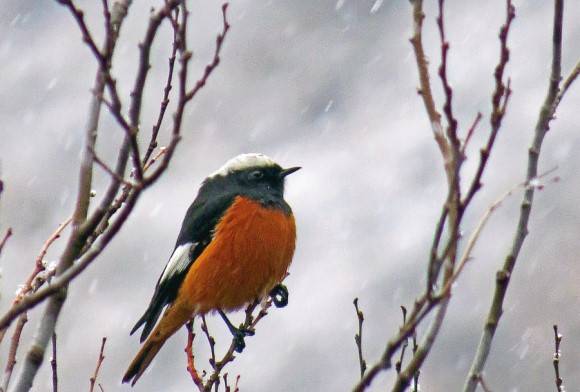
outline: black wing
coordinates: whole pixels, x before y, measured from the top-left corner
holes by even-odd
[[[189,208],[185,216],[174,250],[157,283],[154,294],[146,311],[133,328],[131,335],[145,323],[140,339],[142,343],[151,332],[164,307],[172,302],[175,298],[180,286],[190,267],[211,241],[213,231],[219,220],[232,203],[236,194],[227,194],[209,199],[198,196]]]

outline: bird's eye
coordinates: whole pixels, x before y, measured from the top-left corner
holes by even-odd
[[[249,179],[252,180],[258,180],[262,178],[263,178],[264,174],[263,171],[259,170],[256,170],[249,173]]]

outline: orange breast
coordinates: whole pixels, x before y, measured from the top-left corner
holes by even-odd
[[[214,309],[232,310],[237,309],[254,300],[266,296],[273,286],[282,280],[291,262],[294,251],[296,231],[293,216],[275,208],[267,208],[255,201],[238,196],[216,227],[213,240],[190,268],[180,289],[177,300],[196,313],[205,313]]]

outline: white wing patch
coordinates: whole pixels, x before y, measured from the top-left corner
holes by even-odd
[[[275,166],[276,162],[267,156],[263,154],[257,153],[248,153],[246,154],[242,154],[235,157],[226,162],[222,167],[210,175],[210,177],[221,176],[225,176],[230,173],[234,171],[241,170],[251,167],[268,167]]]
[[[193,247],[197,245],[197,243],[191,243],[191,242],[179,246],[175,249],[171,257],[164,270],[159,282],[160,284],[166,281],[176,275],[183,273],[187,269],[190,264],[190,252]]]

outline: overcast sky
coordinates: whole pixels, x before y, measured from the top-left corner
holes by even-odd
[[[226,370],[232,375],[241,374],[241,391],[347,391],[357,381],[358,365],[354,337],[357,322],[351,300],[358,296],[365,315],[364,350],[368,363],[374,363],[401,322],[400,305],[410,306],[423,287],[430,240],[446,192],[442,164],[417,90],[417,74],[410,44],[411,8],[407,0],[340,0],[336,1],[242,0],[231,3],[229,18],[232,27],[222,52],[222,62],[207,85],[186,111],[183,136],[168,172],[140,201],[123,230],[90,269],[73,283],[57,328],[61,391],[77,391],[89,385],[102,335],[109,338],[99,380],[106,392],[130,390],[119,379],[139,347],[138,338],[127,334],[148,303],[158,277],[172,249],[184,213],[205,176],[241,152],[264,152],[284,166],[302,165],[303,170],[288,178],[286,198],[295,211],[298,229],[297,250],[287,283],[290,291],[290,306],[273,310],[247,342],[246,351]],[[24,281],[45,238],[73,211],[83,130],[96,66],[69,13],[55,1],[35,2],[4,0],[0,9],[0,165],[5,187],[0,204],[0,230],[11,226],[15,232],[1,256],[0,310],[7,310],[19,283]],[[486,381],[493,391],[554,390],[552,324],[559,323],[563,337],[561,370],[569,391],[580,386],[580,240],[580,159],[580,86],[575,86],[564,100],[542,150],[541,172],[556,167],[560,182],[546,187],[536,198],[528,236],[513,277],[486,372]],[[481,190],[466,217],[464,233],[468,234],[491,201],[524,178],[527,149],[546,89],[550,63],[552,8],[551,1],[520,0],[509,40],[511,59],[507,69],[514,93]],[[457,286],[440,336],[421,374],[422,391],[459,391],[469,367],[491,298],[495,272],[503,261],[513,236],[521,194],[515,193],[493,217]],[[454,90],[455,110],[463,136],[478,110],[485,116],[471,146],[464,178],[468,178],[476,162],[477,150],[488,133],[492,75],[499,51],[497,34],[506,14],[504,1],[449,1],[446,32],[451,43],[448,74]],[[195,389],[185,369],[185,330],[168,341],[135,391],[183,391]],[[150,6],[159,5],[154,1],[136,1],[124,26],[113,70],[127,99]],[[190,44],[194,51],[193,72],[199,72],[213,53],[216,33],[220,30],[220,2],[198,1],[191,3]],[[145,143],[162,91],[169,51],[169,31],[166,27],[153,49],[153,62],[142,120]],[[580,3],[570,0],[565,9],[563,70],[565,75],[580,58]],[[433,1],[426,1],[425,43],[434,75],[440,59]],[[104,159],[111,160],[123,132],[108,117],[103,118],[97,149]],[[96,35],[102,33],[99,2],[78,1]],[[223,351],[229,333],[221,321],[212,319],[210,326]],[[34,391],[49,390],[50,372],[45,365],[35,382]],[[26,349],[41,308],[34,310],[22,340]],[[196,338],[195,347],[200,367],[207,356],[207,342]],[[370,390],[386,390],[393,372],[377,379]],[[97,195],[102,194],[108,176],[99,172],[95,185]],[[47,259],[57,260],[63,241],[52,247]],[[436,97],[441,103],[441,87],[434,77]]]

